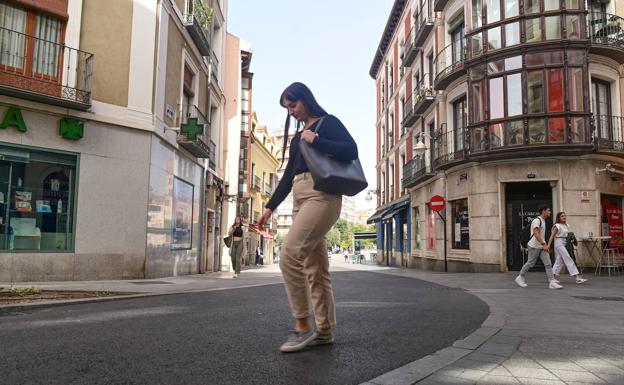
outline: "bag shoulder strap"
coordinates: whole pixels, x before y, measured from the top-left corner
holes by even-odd
[[[324,121],[324,120],[327,115],[323,115],[318,121],[317,127],[316,128],[314,132],[319,135],[320,135],[320,130]]]
[[[529,225],[530,233],[531,231],[531,236],[529,240],[530,240],[534,237],[534,233],[531,228],[531,225]],[[538,216],[537,219],[539,219],[540,223],[540,229],[542,224],[542,223],[541,219],[542,218]]]

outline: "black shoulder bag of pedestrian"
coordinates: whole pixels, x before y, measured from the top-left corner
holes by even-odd
[[[224,238],[224,242],[226,246],[226,247],[230,248],[232,243],[232,237],[233,236],[229,235],[225,237]]]
[[[308,143],[300,139],[300,150],[313,179],[315,190],[331,194],[353,196],[365,189],[368,185],[359,159],[348,161],[341,161],[334,158],[329,154],[325,153],[314,148]],[[320,132],[325,117],[321,117],[315,132],[320,136]]]

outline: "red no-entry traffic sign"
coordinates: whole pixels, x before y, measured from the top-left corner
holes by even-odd
[[[435,195],[430,199],[429,203],[429,207],[434,211],[440,211],[444,209],[445,205],[445,201],[443,197],[439,195]]]

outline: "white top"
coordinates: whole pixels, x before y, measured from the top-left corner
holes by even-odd
[[[540,230],[541,237],[544,242],[545,242],[545,229],[546,231],[545,221],[540,217],[536,217],[531,223],[531,228],[530,226],[531,234],[533,235],[534,233],[534,229],[540,227]],[[531,238],[527,245],[528,247],[535,248],[542,248],[543,246],[536,238],[535,236],[532,236]],[[541,222],[541,226],[540,226],[540,222]]]
[[[557,238],[567,238],[568,234],[570,231],[569,226],[566,224],[556,223],[555,226],[557,229],[556,239]]]

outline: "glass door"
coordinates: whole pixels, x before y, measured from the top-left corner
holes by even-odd
[[[8,234],[9,202],[10,191],[11,169],[10,163],[2,161],[0,161],[0,248],[7,249]]]
[[[611,118],[611,106],[610,83],[596,79],[592,79],[592,91],[593,95],[592,104],[592,110],[595,116],[595,121],[599,136],[603,140],[612,141]]]

